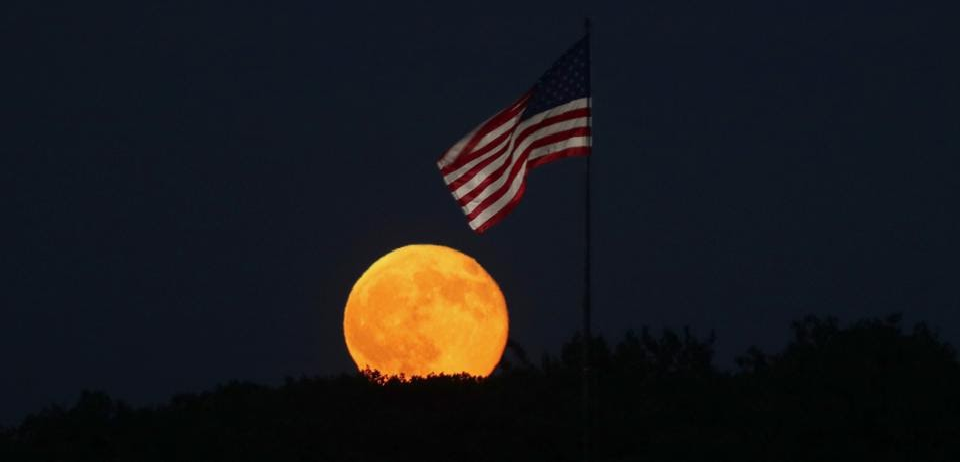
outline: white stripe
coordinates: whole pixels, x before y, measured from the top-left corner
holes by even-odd
[[[523,113],[522,111],[516,115],[485,135],[484,137],[480,139],[472,150],[473,153],[484,148],[488,144],[505,132],[513,130]]]
[[[548,136],[567,130],[590,126],[590,117],[582,117],[576,119],[572,119],[545,126],[533,132],[510,152],[510,165],[517,161],[520,155],[534,143]],[[477,187],[506,162],[508,156],[504,155],[483,168],[476,175],[453,192],[455,198],[460,199]],[[491,184],[477,197],[481,200],[491,194],[495,184]],[[507,171],[503,172],[504,176],[509,170],[509,166]],[[520,133],[519,128],[514,134]]]
[[[548,117],[561,114],[568,111],[590,107],[590,98],[582,98],[547,110],[533,116],[514,128],[514,133],[521,132],[528,127],[540,122]],[[442,169],[456,160],[461,154],[463,148],[477,132],[481,128],[492,119],[497,116],[496,115],[487,119],[447,151],[447,152],[437,163],[438,167]],[[456,180],[462,173],[453,178],[453,173],[470,170],[461,168],[456,171],[451,173],[444,177],[446,184],[449,184]],[[511,109],[520,104],[526,104],[528,98],[524,98],[515,105],[511,106]],[[497,127],[500,128],[507,124]],[[519,115],[522,116],[523,112]]]
[[[578,127],[590,127],[591,117],[584,117],[556,123],[543,127],[532,133],[518,147],[514,147],[515,137],[525,129],[546,119],[573,110],[590,107],[590,98],[582,98],[549,109],[533,116],[512,128],[509,150],[452,193],[458,200],[466,195],[481,183],[510,157],[510,165],[506,168],[504,173],[462,208],[466,215],[471,215],[481,202],[504,187],[510,171],[521,153],[536,141],[552,134]],[[532,160],[569,148],[591,146],[591,136],[578,136],[533,149],[504,194],[493,203],[486,207],[472,220],[468,223],[471,228],[476,230],[502,211],[517,194],[524,183],[528,164]],[[503,146],[499,145],[480,158],[476,159],[444,177],[445,182],[449,185],[479,163],[488,158]],[[437,164],[442,168],[451,163],[460,155],[464,145],[482,125],[451,149],[448,154],[458,147],[455,157],[446,155]],[[484,140],[496,138],[485,136]]]
[[[486,153],[472,160],[463,166],[451,172],[444,177],[444,181],[448,185],[467,172],[476,165],[498,152],[503,145],[511,141],[512,136],[508,136],[496,146],[492,148]],[[513,130],[520,115],[497,128],[496,136],[500,136],[504,132],[508,130]],[[474,149],[474,151],[481,149],[483,146]],[[483,145],[489,144],[492,138]],[[513,124],[508,125],[509,122]]]
[[[591,145],[591,139],[588,135],[564,140],[532,150],[528,159],[520,169],[518,173],[510,187],[504,195],[486,208],[476,217],[469,224],[472,229],[476,229],[491,218],[495,216],[502,208],[506,206],[515,195],[525,180],[527,166],[530,160],[541,157],[570,148],[587,147]],[[465,208],[464,206],[464,213],[469,215]]]
[[[517,159],[512,155],[509,156],[505,155],[504,158],[511,157],[510,164],[500,176],[494,181],[487,185],[483,191],[464,205],[463,204],[462,209],[466,215],[472,213],[475,208],[479,206],[481,202],[498,190],[505,184],[509,177],[509,173]],[[465,187],[469,185],[472,189],[477,186],[472,179]],[[457,197],[456,195],[458,191],[453,193],[458,200],[463,196]],[[459,189],[465,189],[463,187]]]
[[[445,152],[443,156],[437,161],[437,165],[440,169],[444,168],[455,160],[468,142],[475,134],[487,121],[486,120],[475,128],[453,146]]]
[[[547,110],[533,116],[526,120],[514,129],[514,133],[511,137],[511,146],[508,152],[511,156],[511,165],[522,150],[513,149],[514,138],[518,133],[522,133],[527,128],[541,122],[548,117],[557,116],[570,111],[590,107],[590,98],[582,98]],[[458,200],[474,189],[492,172],[502,165],[506,160],[506,156],[502,156],[480,171],[469,181],[453,192],[454,197]],[[557,124],[544,127],[530,135],[527,139],[540,138],[535,135],[545,136],[544,130]],[[455,177],[443,177],[448,186],[463,174],[461,173]],[[585,118],[588,127],[591,118]],[[464,173],[469,170],[458,169],[457,173],[463,170]],[[575,121],[584,119],[571,119]]]
[[[591,146],[591,136],[584,136],[567,139],[561,142],[545,146],[532,150],[528,158],[528,162],[564,149],[580,147],[587,147]]]
[[[445,153],[437,162],[438,167],[442,169],[456,160],[462,153],[463,149],[481,128],[482,128],[491,120],[503,113],[509,112],[517,107],[525,104],[529,99],[529,95],[526,96],[517,101],[506,109],[498,112],[484,121],[472,130]],[[523,110],[517,116],[500,125],[497,129],[499,129],[510,123],[513,123],[523,115]],[[489,132],[481,141],[486,140],[486,144],[496,136],[491,138]]]
[[[525,180],[525,177],[527,164],[525,162],[521,167],[509,188],[506,193],[484,210],[479,215],[469,222],[469,226],[474,230],[478,228],[487,221],[494,216],[511,201]]]
[[[548,125],[530,134],[515,151],[520,153],[529,148],[529,146],[543,138],[560,132],[576,128],[590,127],[590,117],[583,117],[572,119]]]
[[[552,108],[537,114],[524,121],[517,130],[520,131],[529,126],[540,122],[546,118],[564,113],[573,110],[586,108],[590,107],[590,98],[581,98],[583,99],[574,100],[564,104]]]

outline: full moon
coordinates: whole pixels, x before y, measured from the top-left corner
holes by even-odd
[[[372,264],[355,283],[348,297],[344,315],[344,333],[348,351],[360,370],[371,369],[388,376],[425,376],[431,374],[465,374],[487,377],[499,362],[507,340],[509,322],[505,300],[496,282],[474,259],[449,247],[434,245],[409,245],[392,251]]]

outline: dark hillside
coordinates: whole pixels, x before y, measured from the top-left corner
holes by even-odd
[[[794,460],[947,461],[960,459],[960,368],[954,351],[923,324],[905,331],[897,318],[863,320],[842,328],[835,320],[809,317],[793,324],[794,338],[782,352],[773,355],[753,349],[739,358],[737,372],[718,371],[712,364],[712,339],[697,339],[688,332],[630,333],[609,347],[604,338],[593,339],[595,374],[594,454],[597,460],[726,460],[749,461]],[[545,357],[535,366],[515,344],[509,350],[498,372],[487,381],[459,376],[417,378],[407,383],[375,374],[290,380],[278,388],[245,383],[229,383],[209,392],[178,395],[160,408],[135,409],[98,392],[84,392],[71,408],[48,408],[25,419],[18,427],[0,432],[0,461],[285,461],[326,460],[551,461],[580,459],[580,341],[574,337],[556,357]]]

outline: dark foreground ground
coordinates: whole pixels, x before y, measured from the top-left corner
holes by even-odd
[[[907,330],[895,319],[865,320],[841,328],[835,320],[809,317],[793,324],[793,341],[778,355],[751,350],[739,358],[736,372],[720,372],[712,365],[712,340],[674,332],[629,334],[613,345],[594,338],[591,354],[595,368],[592,456],[594,460],[693,461],[960,461],[960,367],[954,350],[921,324]],[[102,393],[86,391],[70,409],[51,407],[29,417],[15,428],[0,429],[0,461],[474,461],[560,461],[581,459],[580,342],[574,338],[555,356],[531,362],[518,347],[511,346],[498,372],[482,382],[468,377],[434,377],[404,382],[362,375],[291,380],[278,388],[235,382],[204,393],[179,395],[157,408],[133,408]]]

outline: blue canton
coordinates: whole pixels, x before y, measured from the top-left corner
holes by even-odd
[[[528,105],[521,119],[526,119],[554,107],[579,99],[589,97],[590,82],[589,69],[589,52],[588,37],[584,37],[561,56],[540,78],[534,85]]]

